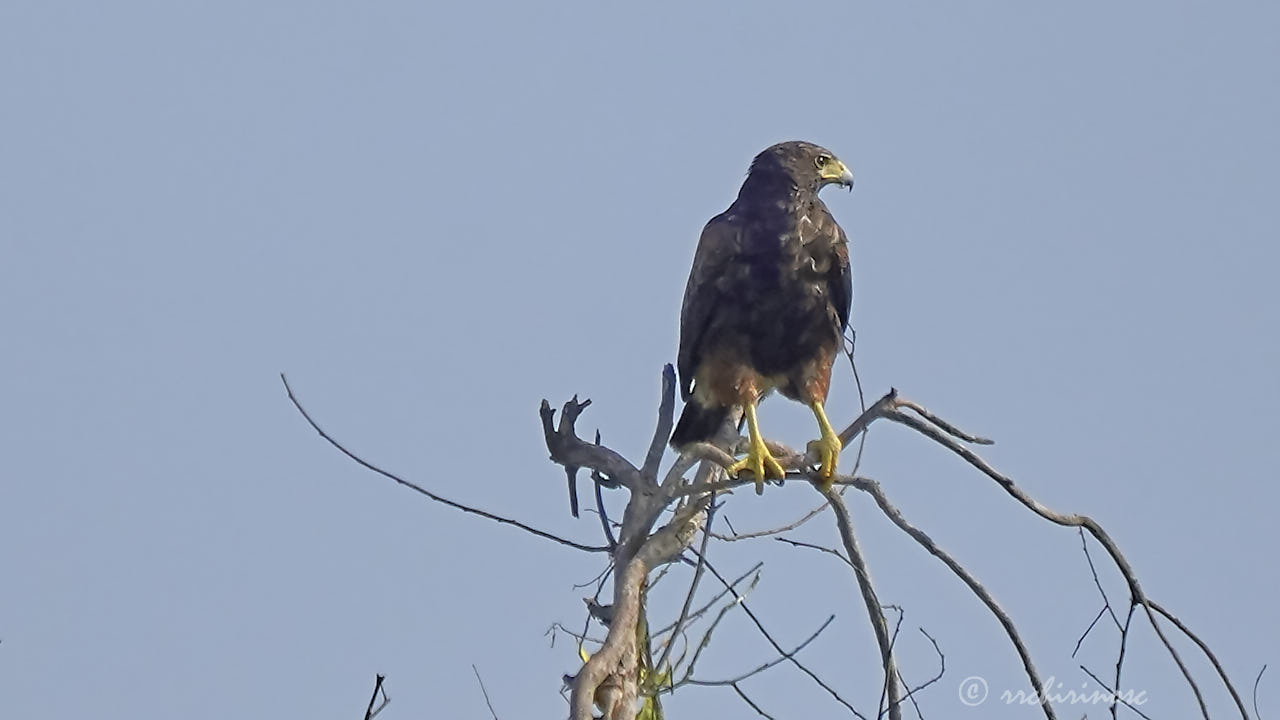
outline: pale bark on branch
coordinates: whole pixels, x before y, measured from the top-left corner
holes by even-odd
[[[664,371],[656,427],[642,462],[638,466],[599,441],[589,442],[577,436],[576,423],[591,401],[569,400],[557,414],[544,399],[539,413],[550,460],[565,468],[571,484],[579,468],[591,471],[605,545],[590,545],[563,538],[524,523],[445,498],[377,466],[344,447],[317,424],[285,381],[288,397],[312,428],[326,441],[359,465],[435,501],[579,550],[609,553],[613,584],[612,603],[607,609],[592,600],[591,617],[607,627],[605,639],[574,676],[567,676],[571,720],[592,720],[598,707],[604,720],[633,720],[641,703],[657,703],[658,696],[685,685],[728,687],[760,716],[769,717],[740,687],[746,679],[786,661],[798,666],[855,717],[868,718],[826,681],[801,664],[796,656],[823,628],[789,652],[771,636],[734,586],[757,568],[730,584],[707,559],[712,539],[723,537],[710,529],[713,499],[753,481],[749,474],[733,479],[724,475],[741,443],[734,415],[713,442],[696,444],[660,472],[674,416],[675,375],[670,365]],[[1079,640],[1083,641],[1107,610],[1122,633],[1113,686],[1118,692],[1131,620],[1139,609],[1175,664],[1206,720],[1210,711],[1196,679],[1168,637],[1162,619],[1189,639],[1212,665],[1243,719],[1250,717],[1237,690],[1211,648],[1182,621],[1146,594],[1127,558],[1109,534],[1091,517],[1051,510],[989,464],[969,446],[991,444],[990,440],[965,431],[891,389],[847,425],[839,437],[846,447],[881,419],[905,427],[950,450],[1037,516],[1058,526],[1079,528],[1099,543],[1127,585],[1129,608],[1123,625],[1108,603]],[[878,713],[899,720],[902,704],[935,679],[904,694],[894,653],[897,628],[891,633],[842,492],[849,486],[869,495],[885,518],[938,560],[971,590],[1008,636],[1047,719],[1057,719],[1042,680],[1014,621],[973,573],[922,530],[906,520],[878,482],[856,475],[837,475],[834,487],[819,491],[824,503],[804,519],[771,529],[727,537],[735,540],[779,534],[830,507],[844,552],[822,547],[850,565],[876,638],[882,681]],[[751,672],[723,682],[694,677],[694,666],[723,615],[738,607],[748,615],[780,655]],[[678,619],[650,637],[644,602],[651,572],[677,560],[696,567]],[[689,661],[671,649],[693,623],[707,615],[720,596],[691,612],[704,566],[725,586],[727,599],[702,637]],[[785,480],[811,483],[819,489],[815,457],[769,441],[771,451],[787,471]],[[620,521],[608,517],[600,489],[605,488],[624,488],[628,495]],[[666,634],[658,663],[653,663],[650,644]],[[1086,544],[1090,569],[1101,593],[1101,586]],[[700,530],[704,535],[699,549],[691,547]],[[865,668],[854,668],[855,675],[866,676]],[[936,641],[925,632],[943,661]],[[685,674],[676,682],[677,668]]]
[[[1213,665],[1243,718],[1250,717],[1235,687],[1208,646],[1145,593],[1135,572],[1113,539],[1096,521],[1085,515],[1061,513],[1048,508],[976,454],[968,445],[988,445],[990,440],[964,430],[892,390],[861,413],[839,435],[846,446],[880,419],[906,426],[952,451],[1037,515],[1057,525],[1083,528],[1102,545],[1128,587],[1131,607],[1141,609],[1190,689],[1204,718],[1210,717],[1198,684],[1155,616],[1163,615],[1196,644]],[[1057,717],[1036,667],[1014,621],[972,573],[921,530],[907,522],[876,481],[856,476],[838,476],[837,485],[851,486],[871,495],[877,506],[891,522],[937,558],[975,593],[1004,630],[1018,655],[1046,718],[1053,720]],[[846,557],[853,564],[863,600],[877,638],[884,677],[884,709],[892,719],[900,716],[901,692],[886,623],[848,512],[839,493],[829,489],[825,494],[826,505],[833,507]],[[722,493],[751,482],[751,478],[699,477],[692,481],[675,481],[698,460],[727,468],[734,458],[723,449],[737,444],[698,444],[680,458],[663,482],[659,502],[673,502],[706,497],[710,492]],[[770,441],[770,447],[788,472],[786,478],[814,482],[813,467],[818,459]],[[590,718],[589,709],[575,704],[574,720]],[[757,534],[774,534],[782,530],[775,528]]]

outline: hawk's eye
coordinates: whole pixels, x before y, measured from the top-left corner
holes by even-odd
[[[819,155],[815,160],[815,165],[819,168],[823,168],[827,163],[831,159],[827,156],[823,155]]]

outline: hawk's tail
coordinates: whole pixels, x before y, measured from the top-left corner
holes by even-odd
[[[685,405],[671,437],[671,445],[678,449],[693,443],[712,440],[729,415],[730,408],[726,406],[703,406],[692,396]]]

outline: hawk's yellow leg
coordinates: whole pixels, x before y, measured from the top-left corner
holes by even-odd
[[[730,467],[726,473],[735,478],[743,469],[752,471],[757,493],[762,495],[765,479],[781,479],[785,477],[785,471],[772,456],[766,446],[759,430],[754,403],[748,403],[743,406],[749,432],[749,446],[747,456]]]
[[[817,453],[821,463],[818,473],[821,483],[820,488],[825,491],[830,488],[833,482],[839,454],[842,449],[842,443],[826,417],[822,404],[818,401],[814,401],[810,406],[814,413],[820,429],[821,434],[819,439],[809,443],[809,448]]]

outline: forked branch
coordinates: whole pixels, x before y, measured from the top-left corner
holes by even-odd
[[[578,436],[575,424],[591,401],[569,400],[557,415],[545,399],[538,411],[551,460],[564,468],[571,484],[579,468],[591,471],[605,545],[583,544],[441,496],[368,462],[332,438],[305,410],[282,374],[288,398],[311,427],[328,443],[361,466],[440,503],[584,551],[609,553],[609,567],[600,577],[590,617],[608,628],[603,641],[575,676],[568,676],[571,720],[591,720],[597,707],[603,720],[633,720],[641,704],[656,706],[659,696],[685,685],[727,686],[760,716],[769,717],[744,691],[741,683],[785,661],[798,667],[855,717],[867,719],[834,688],[795,657],[819,632],[787,651],[770,633],[735,588],[748,575],[758,580],[758,566],[731,583],[724,579],[709,560],[713,539],[734,540],[777,535],[831,506],[844,552],[789,540],[792,544],[828,550],[852,568],[877,641],[883,681],[879,688],[881,712],[899,720],[902,704],[941,675],[907,692],[894,656],[897,627],[890,631],[842,493],[850,487],[870,495],[882,515],[941,563],[972,591],[1005,631],[1048,720],[1057,718],[1032,658],[1012,619],[977,578],[923,530],[908,522],[876,481],[854,474],[836,476],[834,488],[822,490],[823,505],[801,520],[772,529],[724,536],[711,532],[712,499],[754,480],[724,476],[741,442],[730,424],[717,442],[693,445],[661,475],[660,471],[673,421],[675,378],[669,365],[664,371],[656,426],[643,460],[638,466],[599,441],[587,442]],[[1104,607],[1080,639],[1081,644],[1107,611],[1122,635],[1112,686],[1118,692],[1132,618],[1139,608],[1182,675],[1206,720],[1210,714],[1199,685],[1161,626],[1166,622],[1193,642],[1213,666],[1244,720],[1250,718],[1242,699],[1213,651],[1182,621],[1146,594],[1128,561],[1110,535],[1091,517],[1051,510],[989,464],[969,446],[991,444],[990,440],[963,430],[891,389],[857,416],[839,435],[845,446],[864,435],[880,419],[909,428],[951,451],[1036,515],[1056,525],[1079,528],[1101,545],[1128,588],[1129,607],[1123,624],[1104,593]],[[692,672],[724,614],[741,608],[779,655],[745,674],[720,681],[700,680]],[[644,600],[652,572],[676,561],[695,568],[677,619],[650,636]],[[814,469],[818,458],[769,442],[771,451],[787,471],[785,479],[821,487]],[[629,493],[620,521],[607,515],[602,489],[624,487]],[[726,589],[694,610],[703,569],[713,574]],[[685,638],[689,628],[723,599],[727,598],[697,644]],[[596,601],[611,576],[613,585],[612,604],[605,606]],[[1085,549],[1096,586],[1102,588],[1086,544]],[[696,551],[691,547],[700,529],[704,536]],[[685,649],[678,655],[672,649],[679,640]],[[1102,687],[1103,681],[1084,669]],[[660,640],[659,653],[650,647]]]

